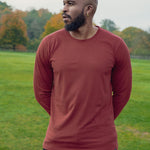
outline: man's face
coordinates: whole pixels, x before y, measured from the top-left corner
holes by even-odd
[[[84,5],[82,0],[63,0],[64,5],[63,12],[63,20],[65,24],[65,27],[67,31],[76,31],[77,29],[85,24],[86,19],[84,15]]]

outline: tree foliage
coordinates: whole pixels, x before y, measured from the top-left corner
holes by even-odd
[[[10,45],[15,51],[16,45],[22,44],[23,45],[25,45],[27,42],[28,37],[27,39],[26,25],[22,19],[20,15],[19,13],[18,15],[18,11],[14,12],[13,12],[10,14],[3,15],[1,20],[0,37],[0,45]]]
[[[0,11],[2,11],[6,9],[6,8],[12,10],[11,6],[7,5],[7,3],[5,2],[1,2],[0,0]]]
[[[29,43],[28,41],[27,48],[28,50],[32,51],[36,51],[41,41],[40,39],[33,39],[32,41],[31,39]]]
[[[51,33],[63,28],[64,27],[64,23],[62,19],[62,14],[61,13],[53,15],[49,21],[48,20],[44,28],[45,30],[42,35],[42,37],[43,37]]]
[[[39,38],[40,36],[44,31],[44,27],[47,21],[51,18],[52,14],[52,13],[47,10],[49,9],[43,9],[37,10],[33,9],[30,11],[26,11],[26,16],[23,18],[27,26],[27,33],[30,40],[33,40]]]
[[[111,32],[118,30],[118,28],[114,22],[112,20],[108,19],[103,19],[100,23],[102,28],[107,30]]]
[[[121,36],[125,41],[128,46],[132,51],[132,53],[136,54],[140,54],[144,55],[145,54],[149,54],[150,56],[150,34],[147,32],[139,28],[133,27],[129,27],[125,29],[122,32]]]
[[[4,15],[8,13],[11,13],[12,11],[12,10],[11,6],[7,5],[7,3],[3,2],[0,1],[0,21],[3,14]]]
[[[55,14],[51,13],[48,9],[41,9],[37,10],[33,9],[29,11],[13,10],[11,6],[7,5],[7,3],[3,2],[0,1],[0,47],[6,48],[7,47],[15,49],[16,47],[23,48],[23,47],[28,49],[29,50],[36,50],[40,42],[41,38],[64,27],[64,23],[62,19],[62,15],[61,13]],[[119,31],[119,29],[117,26],[112,20],[108,19],[103,19],[100,23],[102,28],[103,28],[123,38],[132,54],[139,55],[150,55],[150,28],[146,31],[143,30],[139,28],[133,27],[129,27],[123,30],[124,31]],[[26,47],[22,46],[25,45]]]

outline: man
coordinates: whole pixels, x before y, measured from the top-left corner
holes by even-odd
[[[34,77],[34,85],[35,97],[40,104],[48,113],[51,116],[43,146],[47,150],[117,150],[118,148],[116,131],[114,121],[126,104],[129,99],[131,90],[131,67],[130,58],[127,46],[125,44],[122,39],[103,29],[97,26],[93,26],[92,21],[94,15],[97,7],[98,0],[63,0],[64,6],[62,15],[65,25],[65,29],[60,30],[45,37],[42,41],[38,49],[35,62]]]

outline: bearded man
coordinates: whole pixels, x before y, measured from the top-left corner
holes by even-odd
[[[64,7],[62,15],[65,26],[64,28],[49,35],[44,38],[39,46],[36,56],[34,72],[34,90],[36,99],[47,112],[50,116],[49,124],[43,146],[44,150],[116,150],[118,149],[116,128],[115,127],[114,121],[120,113],[128,101],[131,93],[132,77],[131,65],[129,52],[127,46],[121,38],[97,26],[93,25],[93,17],[96,11],[98,3],[98,0],[63,0]]]

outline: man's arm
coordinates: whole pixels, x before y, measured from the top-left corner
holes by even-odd
[[[132,74],[131,63],[130,58],[129,51],[125,43],[122,40],[122,42],[117,50],[116,49],[115,56],[115,65],[112,71],[112,81],[113,99],[114,117],[115,120],[120,113],[128,101],[130,96],[132,84]]]
[[[45,39],[41,42],[41,43],[37,51],[36,55],[34,71],[34,81],[33,79],[34,89],[35,97],[36,99],[39,103],[49,114],[50,116],[50,101],[52,88],[53,78],[53,73],[50,62],[49,60],[50,60],[49,44],[47,43]]]

